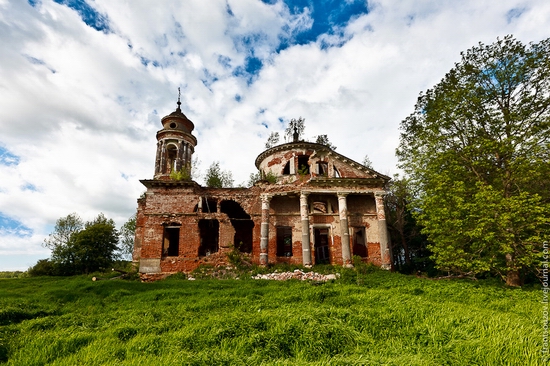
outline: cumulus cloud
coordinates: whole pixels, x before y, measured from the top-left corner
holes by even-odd
[[[231,170],[237,183],[246,182],[270,132],[283,132],[287,120],[301,116],[306,119],[306,138],[325,133],[342,154],[360,162],[367,153],[376,169],[388,175],[396,172],[394,151],[398,142],[398,125],[412,110],[419,92],[435,85],[460,57],[460,53],[480,42],[489,43],[510,33],[526,43],[546,38],[550,20],[550,3],[544,0],[460,1],[329,1],[320,3],[286,0],[261,1],[255,0],[181,1],[167,0],[155,5],[148,1],[87,0],[68,2],[47,0],[31,1],[1,0],[0,5],[0,151],[0,258],[0,268],[28,268],[28,258],[49,254],[41,245],[59,217],[75,212],[88,221],[102,211],[120,225],[135,212],[136,200],[144,189],[138,179],[152,178],[157,132],[161,118],[176,109],[177,87],[182,89],[182,110],[195,123],[196,151],[204,169],[214,161],[220,161],[223,169]]]

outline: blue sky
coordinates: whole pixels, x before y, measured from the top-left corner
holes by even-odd
[[[152,178],[157,132],[162,117],[175,110],[178,86],[182,91],[182,110],[195,124],[199,174],[215,161],[232,172],[237,184],[244,183],[254,171],[254,160],[271,132],[282,133],[288,120],[302,116],[306,119],[306,139],[325,133],[342,154],[360,162],[367,154],[377,170],[389,176],[397,172],[394,151],[398,142],[398,125],[413,109],[418,93],[436,84],[460,57],[460,53],[480,42],[489,43],[510,33],[525,42],[537,41],[550,36],[550,2],[543,0],[462,1],[408,0],[339,1],[287,0],[164,0],[159,4],[146,0],[119,1],[105,0],[0,0],[0,217],[0,270],[23,270],[50,254],[42,245],[58,218],[76,212],[87,222],[102,212],[121,226],[136,210],[136,199],[144,190],[138,179]]]

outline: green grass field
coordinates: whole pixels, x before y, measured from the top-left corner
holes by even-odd
[[[280,282],[260,280],[203,280],[189,281],[180,276],[153,283],[119,280],[92,282],[90,277],[57,278],[17,278],[0,280],[0,364],[13,365],[400,365],[541,365],[542,325],[541,291],[537,289],[506,289],[496,283],[421,279],[383,271],[376,271],[356,278],[349,274],[332,283],[318,284],[294,281]]]

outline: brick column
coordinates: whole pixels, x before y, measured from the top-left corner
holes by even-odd
[[[348,267],[352,267],[350,245],[349,230],[347,214],[347,203],[346,199],[347,193],[338,193],[338,203],[340,222],[341,235],[342,255],[343,266]]]
[[[303,266],[311,266],[312,264],[310,245],[309,219],[308,201],[307,199],[309,192],[301,192],[300,199],[300,207],[302,230],[302,246]]]
[[[178,172],[182,169],[182,162],[184,158],[184,145],[183,141],[179,140],[178,139],[177,150],[177,154],[176,158],[175,171]]]
[[[269,231],[269,210],[270,196],[266,195],[262,195],[261,198],[262,203],[261,216],[260,249],[260,265],[265,266],[268,264],[268,253]]]
[[[191,146],[189,143],[185,143],[184,165],[189,171],[190,174],[191,164],[191,154],[192,154],[191,150]]]
[[[376,192],[375,197],[376,208],[378,223],[378,227],[380,243],[381,261],[381,267],[385,269],[391,269],[391,254],[389,246],[388,239],[387,225],[385,215],[384,202],[383,197],[384,199],[385,192]]]
[[[164,142],[164,140],[162,140],[161,143],[161,147],[160,166],[160,174],[162,174],[166,173],[166,145]]]

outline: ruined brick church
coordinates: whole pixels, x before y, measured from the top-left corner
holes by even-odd
[[[383,201],[386,185],[390,178],[341,155],[325,145],[298,140],[296,133],[293,141],[269,148],[258,155],[255,164],[261,175],[272,179],[259,181],[250,188],[206,188],[190,179],[171,179],[172,171],[190,171],[197,139],[193,135],[194,124],[181,112],[179,99],[177,110],[161,119],[163,128],[157,132],[157,147],[154,178],[140,181],[147,189],[144,195],[138,199],[135,244],[133,259],[142,274],[189,272],[204,264],[226,265],[228,252],[235,246],[253,263],[263,265],[278,263],[298,264],[308,266],[319,264],[352,265],[352,256],[359,256],[365,261],[389,270],[391,259]]]

